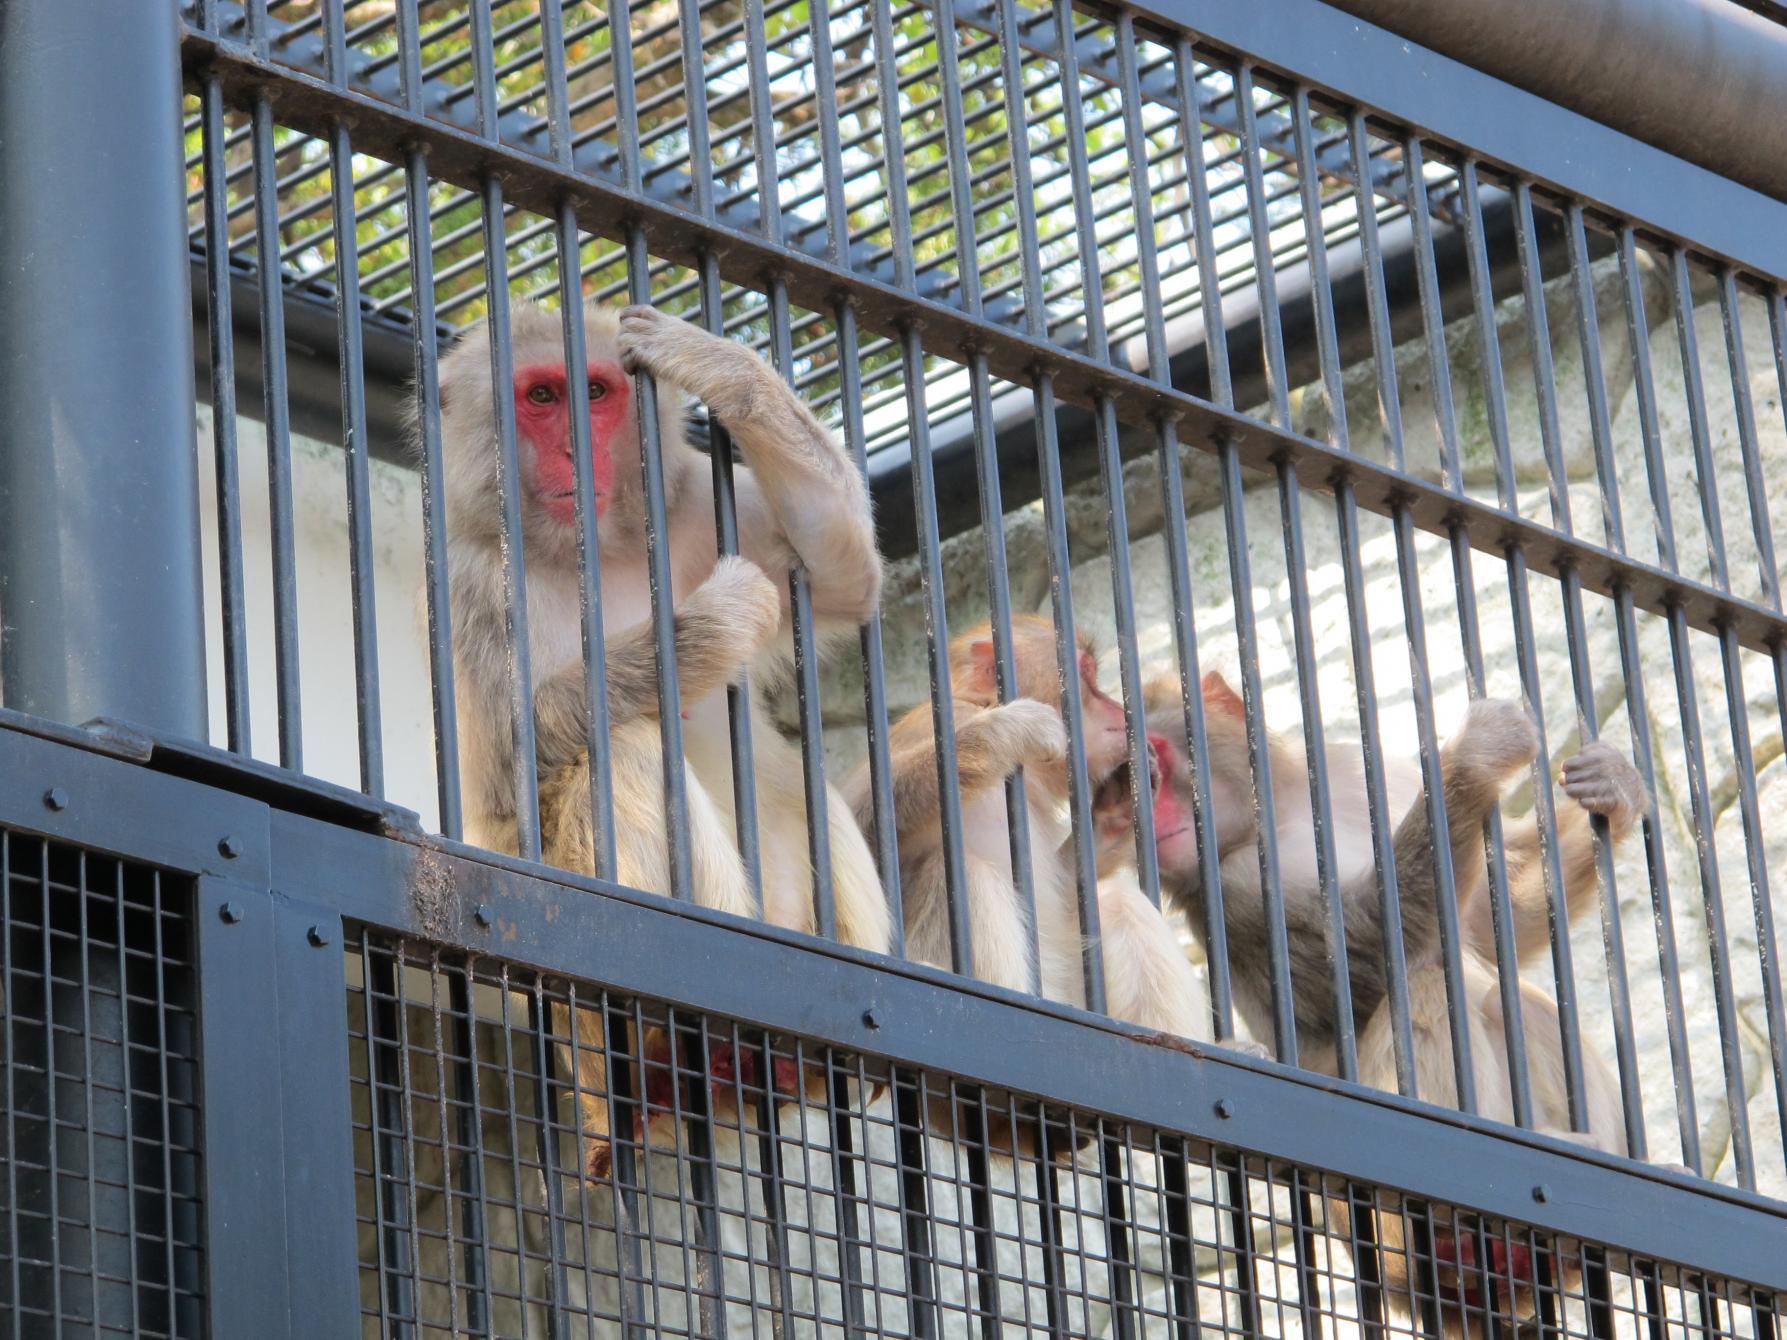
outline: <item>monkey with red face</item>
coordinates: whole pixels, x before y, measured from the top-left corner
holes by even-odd
[[[958,788],[962,800],[965,889],[976,978],[1018,990],[1027,990],[1033,966],[1044,997],[1084,1005],[1083,948],[1072,861],[1065,729],[1053,624],[1035,615],[1011,620],[1016,698],[999,702],[990,629],[985,624],[954,639],[949,654]],[[939,775],[930,708],[920,705],[890,730],[889,744],[909,953],[940,966],[952,962],[939,807]],[[1162,1031],[1188,1036],[1195,1021],[1196,983],[1173,931],[1137,886],[1111,882],[1098,891],[1108,1013]],[[1100,690],[1091,648],[1079,647],[1071,690],[1080,696],[1088,786],[1096,787],[1128,765],[1128,739],[1124,707]],[[1035,951],[1012,867],[1004,780],[1023,766],[1035,919]],[[845,788],[861,817],[871,808],[866,766],[858,769]]]
[[[844,451],[784,382],[750,350],[646,307],[589,310],[585,322],[586,366],[567,369],[560,314],[518,302],[510,328],[534,718],[545,859],[590,874],[597,853],[590,816],[573,441],[567,410],[569,375],[587,380],[609,713],[616,878],[629,886],[670,893],[638,405],[630,373],[641,369],[656,377],[672,618],[682,711],[693,897],[705,905],[747,916],[756,912],[734,832],[732,766],[724,687],[749,668],[761,678],[785,674],[792,658],[789,573],[806,568],[820,643],[851,630],[878,605],[881,575],[866,486]],[[440,381],[461,782],[468,839],[496,850],[516,850],[497,434],[488,329],[479,327],[442,360]],[[764,917],[784,927],[813,931],[812,879],[799,755],[753,696],[751,703]],[[829,787],[825,799],[839,937],[878,952],[889,947],[889,915],[872,855],[846,804]],[[684,395],[693,393],[726,425],[745,460],[735,479],[740,558],[722,558],[717,547],[712,472],[684,433]],[[601,1053],[578,1048],[591,1169],[605,1160],[607,1117]],[[592,1015],[577,1022],[582,1042],[600,1046],[602,1024]]]

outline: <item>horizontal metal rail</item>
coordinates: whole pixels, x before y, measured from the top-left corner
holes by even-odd
[[[549,217],[564,199],[575,203],[583,227],[619,237],[632,225],[642,227],[654,253],[694,266],[704,252],[718,255],[736,276],[780,274],[792,299],[814,310],[826,310],[844,293],[855,300],[864,326],[890,333],[914,327],[927,351],[950,355],[980,349],[994,375],[1023,385],[1047,372],[1059,397],[1088,408],[1108,400],[1127,423],[1175,420],[1183,440],[1209,453],[1232,441],[1244,464],[1263,471],[1286,459],[1304,486],[1327,489],[1339,478],[1350,483],[1360,505],[1387,516],[1402,507],[1421,528],[1442,534],[1459,527],[1476,549],[1500,557],[1518,549],[1532,571],[1557,577],[1569,572],[1589,591],[1627,594],[1637,607],[1660,614],[1678,610],[1690,626],[1708,631],[1731,630],[1745,647],[1766,652],[1787,638],[1787,615],[1312,439],[1272,426],[1036,337],[975,318],[953,305],[919,295],[585,173],[567,170],[527,153],[256,58],[248,50],[189,32],[184,49],[189,68],[215,74],[229,96],[244,106],[258,93],[273,101],[286,123],[321,136],[342,119],[359,125],[359,149],[395,158],[417,144],[426,148],[433,175],[469,188],[491,177],[508,183],[507,199]]]
[[[245,920],[290,901],[338,915],[343,925],[285,929],[340,944],[343,930],[363,925],[415,936],[805,1036],[854,1052],[960,1077],[1419,1195],[1780,1290],[1787,1289],[1787,1258],[1777,1248],[1787,1224],[1787,1204],[1378,1092],[1163,1036],[1057,1004],[585,878],[551,872],[457,844],[364,831],[280,809],[99,752],[0,726],[0,825],[151,862],[171,870],[224,877],[244,892],[235,914]],[[764,986],[788,979],[802,982],[799,994]],[[51,784],[60,792],[60,810],[42,803]]]

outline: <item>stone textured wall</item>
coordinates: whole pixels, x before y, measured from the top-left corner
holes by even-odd
[[[1707,1170],[1736,1181],[1700,863],[1667,624],[1640,614],[1638,637],[1664,856],[1659,895],[1671,912],[1681,971],[1691,1122],[1676,1099],[1652,888],[1641,841],[1624,843],[1617,856],[1617,900],[1639,1046],[1637,1065],[1652,1158],[1680,1159],[1679,1120],[1697,1132]],[[1712,821],[1707,852],[1728,935],[1737,1047],[1760,1187],[1787,1196],[1738,782],[1718,639],[1695,632],[1687,638],[1691,689],[1702,729]],[[1658,419],[1680,569],[1697,578],[1709,574],[1705,527],[1697,495],[1679,334],[1667,276],[1646,268],[1643,279]],[[1639,558],[1655,562],[1656,511],[1646,483],[1638,401],[1618,271],[1610,259],[1593,267],[1599,333],[1626,546]],[[1717,297],[1696,291],[1691,323],[1703,371],[1715,485],[1734,590],[1756,598],[1758,570]],[[1264,476],[1245,490],[1244,511],[1269,723],[1289,733],[1301,730],[1278,492]],[[1322,712],[1329,739],[1357,738],[1357,711],[1334,509],[1328,496],[1305,492],[1302,504]],[[1234,669],[1238,658],[1223,518],[1212,456],[1187,446],[1181,454],[1191,575],[1204,668]],[[1382,732],[1390,747],[1414,738],[1409,642],[1389,521],[1365,516],[1361,552]],[[1567,279],[1547,286],[1547,316],[1555,363],[1561,451],[1574,526],[1600,543],[1602,514],[1575,302]],[[1771,664],[1747,652],[1739,658],[1759,795],[1759,860],[1774,880],[1773,906],[1787,914],[1787,771]],[[1173,648],[1160,481],[1153,458],[1132,462],[1125,472],[1140,647],[1145,664],[1171,665]],[[1499,353],[1506,377],[1511,452],[1522,513],[1550,524],[1552,507],[1524,306],[1515,299],[1498,308]],[[1467,699],[1450,547],[1443,537],[1421,533],[1416,546],[1429,669],[1441,736],[1458,720]],[[1107,685],[1117,682],[1110,566],[1103,500],[1095,486],[1067,499],[1076,621],[1099,642]],[[1544,719],[1554,760],[1575,751],[1578,730],[1560,584],[1536,575],[1529,582]],[[1446,329],[1467,489],[1493,501],[1496,483],[1483,350],[1471,321]],[[889,701],[896,713],[927,701],[923,595],[915,560],[893,565],[883,609]],[[1760,304],[1743,308],[1763,475],[1771,497],[1787,486],[1787,432]],[[1586,652],[1602,734],[1624,749],[1632,741],[1612,601],[1585,596]],[[1477,552],[1471,564],[1492,694],[1520,696],[1507,571],[1497,556]],[[1396,350],[1408,469],[1437,480],[1440,457],[1426,347],[1417,341]],[[1571,948],[1586,1041],[1612,1061],[1613,1041],[1602,925],[1591,913],[1573,928]],[[1040,504],[1006,518],[1013,609],[1048,613],[1049,575]],[[825,707],[832,774],[854,765],[864,749],[860,664],[844,653],[831,668]],[[942,568],[952,632],[985,616],[987,583],[981,537],[971,532],[945,545]],[[1374,366],[1347,370],[1345,405],[1353,450],[1385,459]],[[1332,439],[1334,414],[1317,387],[1293,395],[1295,427]],[[1531,808],[1530,786],[1504,803],[1510,814]]]

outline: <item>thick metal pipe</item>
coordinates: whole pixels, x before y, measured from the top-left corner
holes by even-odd
[[[63,0],[0,6],[0,175],[0,324],[0,694],[6,706],[75,724],[102,713],[186,737],[205,739],[207,724],[193,393],[192,323],[182,162],[180,24],[176,6]]]
[[[1477,0],[1331,0],[1334,6],[1768,195],[1787,201],[1787,27],[1725,0],[1510,0],[1487,6]]]

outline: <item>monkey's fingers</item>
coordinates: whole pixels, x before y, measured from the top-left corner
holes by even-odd
[[[1588,742],[1580,753],[1565,761],[1561,766],[1560,785],[1566,794],[1591,813],[1603,815],[1614,821],[1629,822],[1648,808],[1649,798],[1641,778],[1634,767],[1616,750],[1602,741]]]

